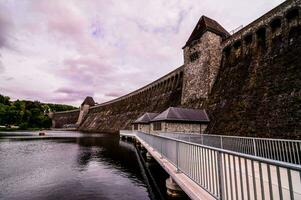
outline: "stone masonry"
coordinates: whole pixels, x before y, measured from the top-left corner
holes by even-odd
[[[190,46],[184,47],[184,66],[185,64],[184,73],[182,99],[181,98],[182,105],[192,105],[196,108],[201,107],[200,103],[200,99],[205,101],[208,97],[219,69],[219,64],[221,61],[221,46],[222,38],[216,34],[211,32],[206,32],[201,38]],[[197,53],[198,57],[196,60],[192,61],[189,59],[192,54]]]
[[[121,129],[130,129],[131,122],[145,112],[161,112],[171,106],[179,106],[191,108],[205,108],[211,120],[206,132],[210,134],[219,134],[264,137],[301,139],[301,32],[301,0],[287,0],[231,36],[221,25],[208,17],[202,16],[183,48],[184,58],[184,65],[159,79],[133,92],[114,100],[91,107],[83,117],[78,130],[104,132],[116,132]],[[55,113],[53,120],[56,127],[72,122],[76,123],[80,110],[67,112]]]

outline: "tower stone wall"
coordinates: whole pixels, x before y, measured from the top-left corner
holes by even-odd
[[[208,31],[198,40],[194,41],[191,45],[184,47],[183,51],[184,55],[184,71],[183,86],[181,102],[183,106],[192,107],[198,108],[202,106],[203,102],[207,99],[212,87],[219,69],[220,64],[221,60],[222,51],[221,47],[222,37],[212,32]]]

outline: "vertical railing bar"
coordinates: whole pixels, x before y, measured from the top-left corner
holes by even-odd
[[[271,141],[269,139],[268,143],[269,143],[268,147],[269,145],[269,159],[272,159],[273,158],[272,153],[271,145]]]
[[[209,180],[208,180],[207,165],[208,158],[207,155],[207,149],[204,149],[205,161],[205,173],[206,179],[205,186],[206,184],[206,189],[208,189],[208,184]]]
[[[230,199],[232,200],[233,199],[233,195],[232,182],[232,174],[231,170],[232,172],[231,166],[231,162],[230,155],[228,155],[228,159],[229,171],[230,185],[230,190],[231,194],[230,192],[231,196],[230,194],[231,198]]]
[[[195,163],[196,165],[195,157],[195,147],[196,146],[192,145],[192,162],[194,164],[190,167],[192,167],[193,179],[196,180],[195,171]]]
[[[275,145],[274,141],[271,141],[272,151],[272,159],[276,160],[274,159],[276,159],[276,154],[274,146],[274,143]]]
[[[248,147],[249,149],[248,144],[248,140],[244,139],[246,140],[243,140],[244,146],[244,148],[242,153],[246,153],[247,155],[248,151]]]
[[[218,158],[219,160],[218,154],[219,152],[218,151],[214,151],[214,155],[215,169],[215,180],[216,192],[216,196],[219,197],[220,195],[219,191],[220,191],[219,187],[220,187],[219,179],[218,175],[219,177],[219,165],[218,161],[219,163]]]
[[[285,161],[285,157],[284,153],[283,142],[281,141],[277,142],[279,143],[279,153],[281,158],[280,161]]]
[[[228,193],[228,184],[227,171],[226,160],[226,156],[228,156],[228,155],[223,153],[222,155],[223,157],[223,161],[224,167],[223,165],[224,170],[224,174],[225,178],[224,177],[225,189],[225,196],[227,200],[229,196]]]
[[[294,160],[293,163],[296,164],[297,160],[296,156],[295,145],[294,146],[295,142],[292,142],[291,144],[292,150],[292,154],[294,159],[292,160]]]
[[[224,197],[223,192],[223,177],[222,162],[222,153],[218,151],[217,152],[217,160],[218,164],[217,165],[217,170],[218,188],[219,192],[218,190],[218,196],[220,200],[221,200],[225,199],[222,197]]]
[[[265,157],[270,159],[269,148],[269,142],[270,141],[266,140],[266,151],[267,157]]]
[[[291,174],[291,170],[289,169],[287,169],[288,178],[289,188],[290,196],[290,200],[294,200],[294,192],[293,187]]]
[[[267,146],[266,145],[266,141],[264,140],[262,141],[263,145],[262,143],[263,151],[264,156],[262,157],[267,158],[266,151]]]
[[[179,172],[179,143],[180,142],[176,141],[176,162],[177,172]]]
[[[216,182],[215,181],[214,171],[215,165],[213,165],[214,161],[213,152],[213,150],[210,150],[211,158],[211,170],[212,184],[212,190],[214,194],[216,190],[215,185]]]
[[[254,155],[257,156],[257,150],[255,140],[255,138],[253,138],[253,142],[254,150]]]
[[[263,177],[262,168],[262,164],[263,163],[259,162],[259,172],[260,180],[261,192],[262,200],[264,200],[264,195],[265,197],[264,190],[264,186]]]
[[[239,160],[239,165],[240,179],[240,183],[241,185],[240,184],[241,192],[241,199],[243,200],[244,198],[243,182],[242,175],[241,159],[241,158],[242,157],[237,158],[239,159],[238,162]]]
[[[290,162],[293,163],[294,163],[294,153],[293,155],[292,150],[291,146],[292,148],[292,143],[290,142],[288,142],[289,149],[290,159],[291,157]]]
[[[245,160],[245,165],[246,179],[246,184],[248,200],[250,199],[250,194],[249,179],[248,172],[247,159],[243,159]]]
[[[244,141],[245,145],[245,152],[244,153],[248,154],[249,152],[249,147],[248,140],[246,140]]]
[[[250,155],[254,155],[255,148],[254,150],[252,139],[249,139],[250,151],[249,155],[250,153]]]
[[[211,191],[212,190],[211,187],[211,181],[210,170],[210,166],[209,159],[210,155],[208,154],[210,154],[210,150],[208,149],[206,150],[207,162],[207,169],[208,183],[208,187],[209,185],[208,190]]]
[[[298,144],[296,141],[295,145],[296,151],[297,163],[294,164],[301,164],[300,162],[300,158],[298,146]]]
[[[264,157],[263,154],[263,150],[262,145],[263,147],[262,142],[261,140],[258,140],[259,142],[260,156]]]
[[[285,142],[283,140],[281,143],[283,156],[283,160],[281,161],[287,162],[285,150],[285,147],[283,143]]]
[[[260,144],[261,140],[257,140],[256,143],[258,152],[258,156],[261,157],[261,145]]]
[[[200,159],[200,148],[201,147],[197,146],[197,170],[198,182],[201,186],[201,180],[200,182],[201,176],[200,178],[201,173],[200,164],[201,166]]]
[[[271,159],[275,159],[275,154],[273,146],[273,141],[270,140],[271,148],[271,155],[272,155]]]
[[[213,177],[213,192],[216,197],[217,195],[217,186],[216,171],[216,166],[217,168],[216,163],[216,161],[215,152],[216,154],[215,150],[212,150],[212,161],[213,165],[212,169],[213,169],[212,173]]]
[[[182,146],[184,147],[182,147],[183,149],[183,160],[181,164],[183,165],[183,172],[186,173],[187,173],[187,159],[188,161],[187,154],[187,145],[185,142]]]
[[[232,158],[233,162],[234,172],[234,178],[235,182],[234,180],[235,186],[235,190],[236,198],[234,199],[238,199],[238,191],[237,182],[236,167],[236,160],[235,156],[232,156],[233,160]]]
[[[285,153],[284,155],[285,150],[283,144],[283,143],[281,140],[279,143],[280,149],[279,147],[281,156],[281,161],[285,161],[286,160],[285,157]]]
[[[204,161],[202,153],[203,149],[202,147],[198,147],[200,148],[200,181],[202,186],[204,186],[203,183],[204,179],[203,174],[203,161]]]
[[[286,156],[286,162],[289,162],[290,159],[289,158],[288,150],[287,143],[288,142],[284,141],[285,150]]]
[[[279,197],[280,200],[283,200],[283,196],[282,189],[281,179],[280,170],[278,166],[276,166],[277,175],[278,183]]]
[[[271,165],[267,164],[268,177],[269,189],[270,195],[270,199],[273,200],[273,193],[272,184],[270,166]]]
[[[277,155],[277,160],[281,160],[280,155],[281,157],[281,152],[280,154],[281,149],[279,147],[279,141],[274,142],[276,143]]]
[[[256,177],[254,167],[254,162],[255,161],[251,160],[252,175],[253,187],[254,192],[254,196],[255,200],[257,200],[257,194],[256,181]]]
[[[197,164],[196,155],[196,146],[193,145],[193,168],[194,180],[198,179],[197,178],[196,171]]]
[[[188,157],[187,164],[187,173],[190,178],[192,178],[191,173],[191,146],[187,144],[187,159]]]

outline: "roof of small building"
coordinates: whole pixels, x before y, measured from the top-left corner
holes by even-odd
[[[206,31],[210,31],[216,34],[221,36],[224,39],[231,35],[218,23],[218,22],[203,15],[199,20],[197,24],[183,48],[190,45],[193,41],[199,39]]]
[[[176,107],[170,107],[157,116],[152,120],[151,119],[152,122],[159,121],[169,121],[188,122],[192,122],[194,123],[199,122],[197,123],[203,122],[207,123],[210,121],[208,116],[205,110],[192,109]]]
[[[87,96],[81,105],[85,105],[94,106],[95,105],[95,101],[94,100],[91,96]]]
[[[136,120],[132,123],[134,124],[141,123],[148,123],[160,113],[147,113],[149,112],[146,113],[141,116]]]

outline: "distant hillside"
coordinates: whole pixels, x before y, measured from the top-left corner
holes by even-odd
[[[45,128],[51,128],[51,121],[48,116],[44,115],[44,111],[64,111],[76,109],[76,107],[68,105],[43,103],[36,101],[19,100],[13,101],[10,100],[10,97],[4,96],[0,94],[0,126],[13,127],[18,127],[20,129]]]

